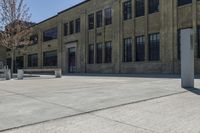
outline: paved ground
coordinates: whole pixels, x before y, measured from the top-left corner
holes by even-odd
[[[200,90],[197,88],[200,87],[200,80],[196,80],[196,89],[190,91],[180,88],[180,80],[176,78],[172,78],[148,77],[149,78],[135,77],[85,76],[67,76],[60,79],[54,79],[45,77],[41,79],[33,78],[21,81],[16,80],[8,81],[0,81],[0,132],[11,133],[152,133],[156,132],[169,133],[200,133]]]

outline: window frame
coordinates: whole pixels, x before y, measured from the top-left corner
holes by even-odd
[[[94,53],[95,49],[93,48],[95,48],[94,45],[95,44],[89,44],[88,47],[88,64],[94,64]]]
[[[96,14],[96,27],[99,28],[103,26],[103,11],[101,10],[99,11],[97,11]]]
[[[104,48],[105,54],[104,59],[104,63],[112,63],[112,41],[108,41],[106,42],[105,43],[105,47]]]
[[[81,19],[79,18],[75,20],[75,33],[80,33],[81,31]]]
[[[127,62],[132,62],[132,38],[125,38],[123,41],[123,62],[127,63],[125,62],[129,63]]]
[[[190,4],[192,4],[192,0],[188,0],[187,1],[185,0],[184,0],[180,1],[182,0],[177,0],[177,4],[178,6],[182,6]],[[197,0],[197,1],[198,1],[199,0]]]
[[[98,64],[102,64],[103,62],[103,44],[101,43],[97,43],[96,46],[96,63]]]
[[[151,14],[156,13],[160,11],[160,0],[149,0],[148,6],[148,10],[149,14]]]
[[[53,28],[43,31],[43,42],[48,42],[48,41],[54,40],[58,38],[58,28],[57,27],[53,27]],[[48,39],[46,37],[48,36],[46,35],[46,37],[45,37],[45,34],[51,34],[51,33],[56,34],[51,36],[51,38],[48,38]],[[56,32],[54,33],[54,32]],[[46,39],[45,38],[46,38]]]
[[[74,34],[75,28],[74,21],[73,20],[69,22],[69,33],[70,35]]]
[[[135,17],[140,17],[145,15],[145,1],[144,0],[135,0]],[[139,2],[139,1],[143,1],[143,2]],[[141,12],[141,11],[143,11]],[[140,4],[139,4],[140,3]],[[142,4],[141,4],[142,3]],[[141,6],[142,5],[142,6]],[[142,7],[142,8],[141,8]]]
[[[160,61],[160,33],[151,33],[153,34],[149,34],[149,51],[148,49],[149,53],[149,61]],[[151,38],[154,38],[152,41]]]
[[[58,63],[58,55],[57,50],[52,50],[54,51],[47,51],[43,52],[43,66],[46,67],[57,67]],[[50,54],[54,53],[55,54],[54,57],[55,55],[54,59],[55,57],[55,61],[56,62],[52,63],[52,65],[47,65],[50,64],[46,62],[45,54],[49,54],[52,53]],[[52,56],[49,56],[51,57],[47,57],[50,59],[52,59]],[[55,63],[55,64],[54,65],[54,63]]]
[[[128,0],[124,2],[123,3],[123,20],[127,20],[132,19],[132,0]]]
[[[29,68],[34,67],[38,67],[38,54],[36,53],[34,54],[29,54],[28,57],[28,64],[27,65]],[[31,59],[34,59],[31,57],[36,56],[36,64],[32,63],[35,62]]]
[[[143,35],[139,36],[136,36],[135,39],[135,60],[136,62],[140,62],[145,61],[145,36]],[[142,54],[142,58],[141,56]]]
[[[105,9],[104,10],[104,22],[105,26],[113,24],[112,23],[112,17],[113,19],[112,12],[112,8],[110,7]]]
[[[94,20],[95,16],[94,18],[94,13],[90,14],[88,16],[88,29],[90,30],[94,29],[94,22],[95,24]]]

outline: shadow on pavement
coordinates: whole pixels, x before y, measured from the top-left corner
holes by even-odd
[[[170,78],[179,79],[182,77],[178,74],[149,74],[151,73],[147,74],[112,74],[96,73],[75,73],[71,74],[67,73],[63,75],[66,76],[91,76],[98,77],[96,76],[101,77],[128,77],[143,78]],[[195,75],[195,79],[200,79],[200,75]]]
[[[184,89],[197,95],[200,95],[200,89],[198,88],[184,88]]]

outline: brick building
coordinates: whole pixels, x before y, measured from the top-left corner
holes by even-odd
[[[39,23],[34,26],[34,35],[30,37],[34,43],[30,46],[18,49],[16,53],[16,62],[18,68],[48,68],[57,67],[62,68],[63,72],[68,73],[180,73],[180,43],[179,30],[186,28],[193,28],[193,41],[195,49],[195,72],[200,73],[200,10],[200,0],[88,0],[63,11],[52,17],[44,21]],[[6,56],[8,65],[10,64],[10,60],[11,53],[7,51]]]

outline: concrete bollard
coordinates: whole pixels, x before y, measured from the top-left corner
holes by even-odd
[[[55,77],[57,78],[61,78],[62,76],[62,71],[60,70],[55,70]]]
[[[11,78],[11,72],[8,68],[8,70],[5,70],[4,75],[5,75],[5,79],[8,80],[12,79]]]
[[[19,69],[17,75],[17,79],[19,80],[23,80],[24,71],[21,69]]]

